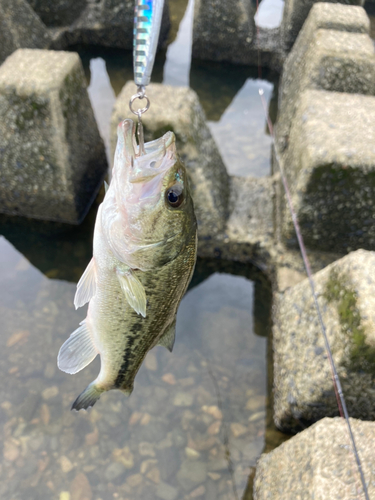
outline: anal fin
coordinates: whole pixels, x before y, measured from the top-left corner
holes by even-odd
[[[74,303],[76,310],[80,307],[89,302],[96,292],[96,269],[94,257],[93,256],[86,269],[78,282],[77,287],[76,293],[74,299]]]
[[[92,335],[87,325],[86,321],[82,321],[79,328],[74,331],[61,347],[58,356],[58,366],[60,370],[70,374],[75,374],[91,363],[98,353],[98,351],[94,344]]]
[[[71,409],[79,411],[81,409],[87,409],[93,406],[100,397],[100,396],[104,390],[99,389],[95,383],[96,382],[92,382],[77,398],[74,402]]]
[[[146,303],[147,303],[145,290],[143,286],[131,269],[124,271],[118,268],[116,270],[119,281],[123,292],[130,306],[134,309],[137,314],[140,314],[144,317],[146,317]]]
[[[160,338],[157,344],[165,347],[171,352],[172,352],[175,341],[176,325],[176,319],[174,319],[174,321],[168,326],[163,334]]]

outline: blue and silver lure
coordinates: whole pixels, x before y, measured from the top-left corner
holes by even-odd
[[[163,10],[164,0],[136,0],[134,26],[133,51],[134,75],[134,81],[138,87],[146,87],[150,82],[159,36]]]

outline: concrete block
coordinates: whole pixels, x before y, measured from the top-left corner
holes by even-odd
[[[177,150],[187,169],[197,217],[200,237],[210,239],[224,230],[228,214],[229,190],[229,177],[216,145],[205,122],[205,116],[195,92],[186,87],[176,87],[153,84],[147,87],[147,94],[151,102],[151,107],[143,116],[142,120],[145,128],[145,137],[147,141],[159,138],[169,129],[175,133],[177,142]],[[114,151],[116,142],[116,131],[119,121],[128,117],[136,119],[129,109],[129,98],[137,91],[134,82],[128,82],[122,90],[115,104],[111,123],[112,151]],[[139,106],[143,106],[143,102],[139,101]]]
[[[77,19],[88,3],[88,0],[27,0],[27,1],[45,24],[52,27],[61,26],[65,26],[70,24]]]
[[[103,0],[99,2],[90,2],[77,19],[69,26],[56,32],[51,48],[62,50],[69,46],[77,44],[94,45],[132,50],[133,46],[134,6],[134,0]],[[165,1],[159,40],[159,47],[164,46],[168,35],[170,25],[168,0]]]
[[[353,417],[368,420],[375,420],[375,392],[373,386],[375,368],[375,252],[357,250],[331,264],[314,275],[315,288],[333,355],[346,399],[349,414]],[[273,342],[274,360],[274,421],[279,428],[288,432],[294,432],[326,416],[337,416],[339,412],[323,338],[309,283],[306,278],[298,284],[289,288],[277,297],[274,312]]]
[[[285,49],[288,50],[292,47],[300,31],[312,8],[317,2],[313,0],[286,0],[285,2],[281,27],[281,36]],[[338,3],[359,6],[363,4],[362,0],[345,0]],[[340,19],[337,23],[332,17],[327,20],[327,25],[330,24],[340,26]],[[333,1],[332,4],[337,2]],[[337,29],[335,26],[333,29]]]
[[[19,48],[47,48],[51,40],[46,27],[30,6],[25,0],[0,0],[0,64],[13,52]]]
[[[262,455],[258,462],[254,483],[254,500],[276,500],[309,499],[330,500],[334,499],[347,500],[364,497],[345,421],[340,418],[326,418],[287,441],[271,452]],[[360,456],[366,483],[368,488],[369,498],[373,498],[375,494],[375,461],[373,452],[375,444],[375,422],[364,422],[351,418],[351,424]]]
[[[87,92],[85,79],[80,59],[76,53],[23,49],[19,49],[8,58],[0,68],[0,212],[36,218],[73,223],[79,223],[87,212],[102,182],[107,169],[104,146],[99,134]]]
[[[333,251],[344,253],[357,248],[375,249],[375,107],[375,96],[308,90],[301,94],[297,111],[294,117],[289,139],[289,146],[282,161],[289,185],[294,206],[306,245],[324,251]],[[279,201],[280,225],[283,238],[289,244],[296,245],[296,240],[291,218],[285,198],[281,196]]]
[[[317,89],[375,95],[375,55],[373,42],[365,31],[368,27],[368,19],[363,9],[359,7],[325,4],[317,4],[312,10],[306,23],[285,63],[279,94],[279,110],[276,131],[277,141],[281,152],[285,148],[296,109],[298,105],[298,99],[301,92],[307,89]],[[332,23],[329,19],[335,14],[337,18],[336,24]],[[340,27],[346,27],[347,31],[338,31]],[[325,23],[320,22],[321,18],[326,15]]]
[[[249,64],[253,62],[254,56],[251,52],[252,43],[255,36],[255,23],[254,19],[255,9],[250,0],[195,0],[194,15],[193,37],[192,58],[217,61],[224,61],[242,64]]]

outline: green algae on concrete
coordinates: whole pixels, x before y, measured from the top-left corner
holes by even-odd
[[[347,405],[349,414],[354,417],[369,420],[375,420],[374,361],[375,323],[375,252],[357,250],[338,260],[313,275],[317,295],[327,334]],[[306,278],[277,297],[274,313],[273,339],[274,359],[274,417],[276,425],[284,431],[295,432],[326,416],[338,416],[338,408],[322,332],[308,280]]]
[[[350,359],[347,366],[350,371],[363,371],[375,375],[375,347],[368,344],[366,340],[366,332],[361,320],[361,314],[357,304],[358,296],[356,291],[351,287],[349,277],[345,274],[340,274],[333,268],[325,287],[324,296],[328,303],[334,303],[336,306],[342,331],[349,336],[352,344],[350,352]]]

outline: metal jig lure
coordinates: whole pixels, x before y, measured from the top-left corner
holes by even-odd
[[[138,117],[138,129],[137,133],[139,146],[138,151],[138,156],[145,154],[143,129],[141,117],[150,107],[150,101],[145,92],[147,86],[150,82],[159,36],[162,16],[164,4],[164,0],[136,0],[135,9],[133,40],[133,56],[134,80],[137,87],[137,93],[132,96],[129,102],[130,111]],[[133,102],[138,99],[142,100],[146,98],[146,105],[142,108],[135,110],[133,108]]]

